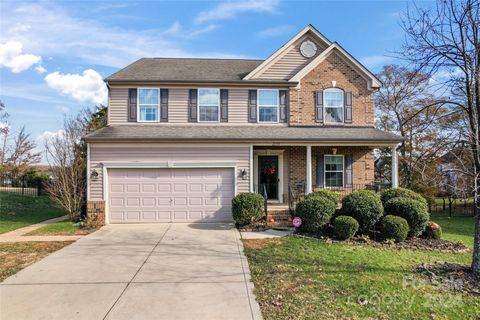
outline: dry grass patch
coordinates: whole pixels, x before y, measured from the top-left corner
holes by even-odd
[[[244,246],[247,249],[257,250],[262,249],[270,245],[278,243],[284,241],[284,238],[271,238],[269,239],[253,239],[243,240]]]
[[[0,281],[1,281],[39,260],[51,253],[60,249],[67,245],[73,243],[70,241],[66,242],[27,242],[5,243],[0,243]]]

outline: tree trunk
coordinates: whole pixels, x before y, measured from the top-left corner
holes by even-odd
[[[477,214],[475,217],[474,246],[472,262],[472,270],[474,274],[478,277],[480,277],[480,215]],[[478,207],[480,201],[476,199],[476,204]]]

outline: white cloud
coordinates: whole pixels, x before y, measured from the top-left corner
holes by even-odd
[[[283,26],[279,26],[270,28],[257,32],[257,37],[264,38],[275,37],[287,35],[291,33],[294,29],[294,26],[290,25],[281,25]]]
[[[41,57],[36,55],[23,53],[23,43],[16,41],[10,41],[0,45],[0,67],[5,67],[9,69],[14,73],[19,73],[28,69],[41,61]]]
[[[122,67],[142,57],[182,57],[233,56],[226,53],[220,52],[209,52],[187,51],[181,47],[186,43],[178,40],[187,40],[216,29],[210,25],[200,31],[195,29],[191,30],[189,37],[184,36],[190,30],[181,30],[179,22],[163,28],[141,30],[135,29],[127,29],[104,24],[94,19],[79,18],[50,2],[34,3],[13,4],[4,6],[0,23],[0,41],[21,41],[29,51],[46,57],[61,56],[76,59],[84,63],[113,67]],[[18,21],[22,21],[22,25],[18,25]]]
[[[39,144],[39,145],[43,145],[48,142],[57,137],[61,137],[65,135],[65,131],[62,129],[60,129],[56,131],[45,131],[36,137],[36,139]]]
[[[101,75],[93,69],[87,69],[81,74],[64,74],[57,72],[50,73],[45,78],[45,80],[50,87],[59,91],[64,95],[68,95],[81,102],[92,102],[97,104],[106,103],[107,99],[107,89]]]
[[[247,1],[240,1],[220,3],[215,7],[213,9],[201,12],[198,15],[195,19],[195,22],[199,23],[203,23],[209,21],[222,20],[235,18],[238,14],[246,12],[259,12],[274,13],[278,7],[279,1],[277,0],[249,0]]]
[[[41,65],[37,65],[35,68],[36,71],[41,74],[47,72],[47,70]]]

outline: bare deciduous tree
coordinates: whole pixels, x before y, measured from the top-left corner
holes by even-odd
[[[82,147],[81,138],[84,132],[84,128],[83,123],[76,118],[65,118],[63,128],[56,136],[52,137],[45,142],[45,147],[52,177],[46,187],[48,192],[53,200],[66,210],[71,220],[74,221],[79,218],[84,200],[86,185],[85,177],[86,163],[86,158],[83,153],[85,152]]]
[[[9,115],[5,111],[5,106],[0,100],[0,172],[8,172],[9,174],[16,175],[24,172],[32,165],[41,161],[41,152],[35,152],[36,144],[31,138],[30,134],[26,133],[24,126],[16,133],[12,132],[8,119]]]
[[[383,66],[382,72],[377,75],[383,84],[376,96],[377,117],[376,126],[381,129],[395,132],[404,138],[398,149],[399,153],[400,185],[413,189],[417,185],[436,185],[439,176],[436,169],[439,163],[438,159],[447,142],[441,129],[441,124],[448,121],[448,108],[444,107],[441,99],[434,94],[434,90],[430,84],[430,77],[424,73],[394,65]],[[382,156],[384,152],[389,153],[389,150],[381,151],[380,157],[387,159],[389,155]]]
[[[406,39],[403,50],[404,56],[420,70],[435,77],[450,94],[449,104],[453,112],[461,113],[465,121],[465,128],[460,128],[461,138],[465,140],[466,148],[471,154],[471,166],[463,173],[471,176],[474,183],[473,187],[476,206],[480,207],[480,100],[480,0],[438,0],[435,9],[424,9],[417,7],[407,12],[403,20],[403,27],[406,33]],[[475,236],[472,269],[475,274],[480,276],[480,218],[477,214],[475,222]]]
[[[97,108],[94,113],[88,109],[83,110],[75,117],[69,118],[65,118],[63,128],[57,135],[46,141],[45,146],[48,160],[53,178],[47,185],[47,189],[52,198],[67,211],[71,220],[74,221],[79,219],[85,204],[86,198],[86,180],[87,154],[87,147],[84,141],[82,141],[82,136],[106,125],[107,113],[107,108],[102,106]]]

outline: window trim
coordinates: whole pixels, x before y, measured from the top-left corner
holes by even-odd
[[[345,186],[345,155],[343,154],[324,154],[324,163],[323,167],[324,183],[324,188],[344,188]],[[342,185],[340,186],[327,186],[326,183],[326,173],[327,173],[326,167],[327,163],[326,162],[326,158],[327,156],[331,156],[342,157],[342,164],[343,170],[338,170],[334,171],[330,170],[328,172],[341,172],[342,174]]]
[[[342,89],[334,87],[330,88],[328,88],[324,90],[323,91],[323,112],[324,122],[327,123],[331,123],[336,124],[345,123],[345,91]],[[326,111],[327,107],[326,102],[326,93],[328,93],[329,92],[341,92],[343,96],[342,103],[342,107],[333,107],[329,106],[328,108],[333,108],[340,109],[342,110],[341,115],[342,113],[342,121],[327,121],[326,118],[327,113]]]
[[[281,90],[277,89],[257,89],[257,123],[268,124],[274,124],[279,123],[280,102],[279,91]],[[277,110],[276,117],[276,121],[261,121],[260,118],[260,102],[259,104],[260,96],[260,91],[276,91],[277,95],[277,107],[276,105]],[[274,106],[270,106],[268,107],[272,107]]]
[[[161,94],[161,89],[156,87],[137,87],[137,122],[146,123],[155,123],[160,122],[160,118]],[[143,89],[154,89],[158,90],[158,96],[157,113],[157,119],[155,120],[141,120],[140,117],[140,96],[139,91]],[[153,104],[142,104],[145,106],[156,106]]]
[[[216,123],[220,122],[221,114],[220,116],[221,109],[221,105],[220,88],[197,88],[197,122],[200,123]],[[207,121],[203,120],[200,120],[200,96],[199,91],[202,90],[213,90],[211,89],[219,91],[218,92],[218,100],[217,111],[218,109],[217,116],[217,120]]]

